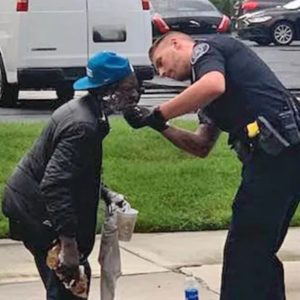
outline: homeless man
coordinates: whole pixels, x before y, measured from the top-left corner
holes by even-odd
[[[24,245],[33,254],[36,265],[47,292],[47,300],[74,300],[79,298],[72,294],[58,278],[56,273],[47,267],[46,260],[48,251],[53,245],[53,241],[57,241],[61,248],[58,271],[65,283],[70,283],[71,279],[78,278],[79,264],[84,266],[88,281],[91,275],[89,264],[87,259],[94,245],[100,182],[100,172],[102,161],[102,142],[109,131],[109,126],[104,107],[109,106],[110,111],[114,109],[121,110],[132,102],[136,103],[139,99],[138,84],[131,65],[127,59],[111,52],[100,52],[89,60],[87,68],[87,76],[78,80],[74,85],[75,90],[88,90],[88,94],[79,99],[75,99],[58,108],[52,115],[49,122],[33,146],[20,162],[7,183],[4,194],[3,212],[9,218],[11,239],[23,240]]]

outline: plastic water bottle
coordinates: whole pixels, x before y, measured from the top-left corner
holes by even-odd
[[[193,275],[192,274],[188,274],[185,278],[185,285],[184,283],[185,290],[185,300],[199,300],[199,285],[197,281]]]

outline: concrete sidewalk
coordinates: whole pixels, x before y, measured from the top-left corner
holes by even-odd
[[[217,300],[219,293],[222,256],[222,251],[227,231],[210,231],[208,232],[168,233],[150,234],[135,234],[131,242],[121,243],[122,263],[123,276],[119,279],[116,298],[122,300],[151,300],[156,299],[175,300],[183,299],[184,283],[184,274],[191,271],[198,279],[200,283],[201,300]],[[12,300],[23,299],[37,300],[44,298],[44,291],[39,279],[31,256],[20,243],[13,242],[9,240],[1,240],[0,245],[0,293],[3,298]],[[291,228],[279,255],[285,264],[286,275],[287,299],[292,300],[300,299],[300,281],[299,277],[300,269],[300,228]],[[92,284],[90,299],[94,300],[99,299],[99,280],[100,270],[97,259],[100,237],[97,235],[97,241],[90,259],[94,276]]]

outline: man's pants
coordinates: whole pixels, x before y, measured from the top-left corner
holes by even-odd
[[[261,152],[254,153],[252,159],[243,166],[242,181],[234,201],[232,208],[233,215],[224,251],[224,257],[221,292],[221,300],[285,300],[284,273],[282,264],[276,255],[286,235],[290,221],[298,205],[300,196],[300,146],[286,150],[277,157],[273,157]]]
[[[73,295],[70,291],[66,289],[56,275],[55,272],[48,268],[46,263],[47,251],[46,249],[37,248],[30,244],[26,242],[24,242],[25,247],[31,252],[34,257],[35,262],[40,276],[42,280],[46,290],[46,300],[83,300],[83,298],[77,297]],[[90,283],[91,271],[90,265],[85,258],[85,263],[83,263]]]

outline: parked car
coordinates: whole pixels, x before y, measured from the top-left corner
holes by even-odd
[[[291,0],[242,0],[238,0],[234,3],[233,8],[233,18],[237,18],[244,14],[249,13],[278,6],[279,5],[283,5],[289,2]]]
[[[153,27],[153,34],[155,38],[169,30],[180,31],[192,35],[218,33],[226,33],[230,32],[230,20],[227,16],[223,14],[208,0],[151,0],[154,12],[152,17]]]
[[[154,12],[154,10],[152,10],[152,34],[153,40],[154,40],[161,35],[169,31],[171,29],[159,13]]]
[[[254,41],[260,45],[267,45],[273,42],[274,44],[283,46],[288,45],[295,40],[300,40],[300,0],[294,0],[282,6],[244,15],[239,18],[237,23],[239,37],[249,40]]]
[[[0,0],[0,105],[13,106],[18,101],[18,90],[23,89],[41,89],[48,88],[55,89],[59,99],[63,101],[71,99],[74,94],[72,83],[79,77],[83,76],[86,71],[86,65],[89,58],[99,51],[104,50],[114,51],[128,57],[134,68],[140,83],[144,80],[153,78],[153,69],[147,54],[148,50],[152,43],[150,4],[149,0],[30,0]]]

